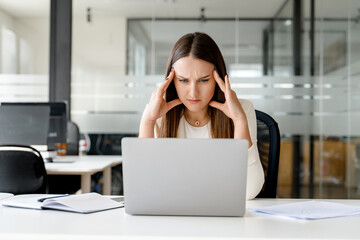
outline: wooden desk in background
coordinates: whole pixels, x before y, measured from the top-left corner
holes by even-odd
[[[69,160],[74,160],[74,162],[54,163],[45,163],[45,167],[48,175],[81,175],[81,187],[82,193],[87,193],[91,191],[91,175],[98,172],[103,172],[103,195],[111,195],[111,168],[121,163],[122,161],[122,157],[118,155],[117,156],[109,155],[90,155],[88,156],[72,156],[60,157]]]

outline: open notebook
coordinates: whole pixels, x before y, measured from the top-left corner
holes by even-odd
[[[11,193],[4,193],[0,192],[0,201],[3,199],[11,197],[15,196]]]
[[[89,213],[122,207],[124,206],[123,201],[121,202],[116,201],[96,193],[85,193],[87,194],[71,195],[62,195],[40,194],[30,194],[18,195],[11,197],[2,200],[2,205],[12,207],[26,208],[35,209],[49,209],[67,211],[81,213]]]

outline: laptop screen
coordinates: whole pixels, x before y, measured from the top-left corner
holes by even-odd
[[[50,107],[47,105],[0,105],[0,144],[10,144],[33,145],[47,145],[47,140],[49,125],[50,111]]]

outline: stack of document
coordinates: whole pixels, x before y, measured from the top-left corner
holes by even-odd
[[[82,213],[89,213],[122,207],[124,206],[124,202],[118,202],[111,199],[103,196],[97,193],[85,193],[87,194],[71,195],[31,194],[17,195],[12,197],[8,197],[2,200],[1,202],[3,206],[37,209],[50,209],[66,211]]]
[[[259,208],[255,208],[249,209],[256,212],[288,217],[300,219],[318,219],[338,217],[354,215],[360,215],[360,206],[355,206],[344,204],[330,202],[320,201],[313,200],[313,201],[298,202],[294,203],[284,204]]]

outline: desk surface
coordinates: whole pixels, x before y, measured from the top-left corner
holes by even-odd
[[[50,210],[40,210],[20,209],[0,206],[0,239],[109,239],[213,239],[240,238],[259,239],[359,239],[360,216],[355,216],[316,220],[296,220],[257,213],[247,211],[245,217],[190,217],[156,216],[134,216],[126,214],[123,208],[89,214],[80,214]],[[305,200],[275,199],[257,199],[247,202],[247,207],[258,207]],[[330,201],[360,206],[360,200],[328,200]]]
[[[67,160],[73,160],[73,162],[67,162],[59,163],[61,162],[49,163],[45,163],[45,167],[48,174],[77,174],[88,173],[92,174],[101,171],[105,168],[109,166],[114,166],[122,162],[122,157],[119,155],[89,155],[87,156],[75,156],[57,157],[59,158],[63,158]]]

